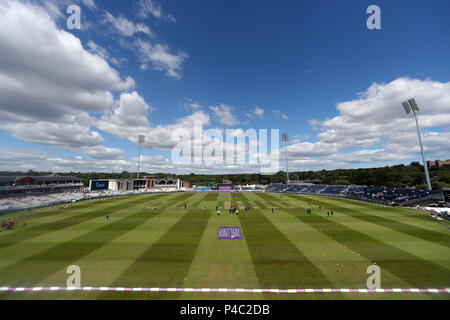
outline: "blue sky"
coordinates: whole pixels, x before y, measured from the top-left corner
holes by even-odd
[[[450,119],[450,86],[448,76],[450,68],[450,20],[450,1],[365,1],[357,0],[335,1],[162,1],[40,0],[25,2],[8,0],[0,9],[0,29],[12,31],[0,33],[0,45],[12,48],[0,56],[0,66],[8,66],[5,78],[27,90],[28,100],[18,94],[0,103],[0,146],[4,155],[0,159],[0,169],[47,169],[53,171],[134,171],[137,149],[135,141],[140,132],[162,143],[149,141],[143,148],[144,170],[155,172],[242,172],[255,170],[252,166],[225,168],[211,166],[183,167],[172,162],[169,132],[179,127],[188,127],[191,120],[199,118],[205,120],[205,128],[279,129],[292,137],[289,152],[293,170],[317,170],[325,168],[366,167],[408,162],[419,159],[413,119],[403,114],[400,103],[414,95],[422,107],[424,140],[429,159],[450,157],[449,135]],[[81,7],[81,30],[68,30],[66,9],[71,3]],[[381,8],[381,30],[370,30],[366,27],[367,7],[374,4]],[[51,99],[40,94],[29,77],[39,80],[61,93]],[[55,70],[51,65],[53,60],[73,63],[74,76],[66,76],[64,69]],[[23,53],[31,63],[17,62],[10,56],[15,52]],[[100,69],[85,52],[107,62]],[[73,99],[84,95],[94,97],[87,102]],[[79,80],[98,78],[94,85]],[[74,54],[63,49],[71,46],[77,47]],[[35,22],[33,16],[45,18]],[[23,71],[23,79],[16,75]]]

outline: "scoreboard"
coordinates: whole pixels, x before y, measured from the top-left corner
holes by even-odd
[[[91,184],[90,189],[93,190],[108,190],[109,188],[109,181],[107,180],[94,180],[90,182],[92,183]]]

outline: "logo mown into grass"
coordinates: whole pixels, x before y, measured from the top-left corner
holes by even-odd
[[[243,238],[239,227],[221,227],[219,228],[218,239],[221,240],[242,240]]]

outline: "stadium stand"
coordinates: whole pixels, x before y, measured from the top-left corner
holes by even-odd
[[[300,184],[273,184],[265,188],[265,192],[288,193],[311,195],[317,195],[346,198],[387,205],[413,206],[436,202],[443,199],[443,195],[442,191],[431,191],[415,189],[380,187],[356,186],[326,185]],[[43,207],[96,199],[126,196],[137,194],[160,193],[186,191],[172,188],[160,188],[146,191],[140,190],[102,190],[86,192],[77,191],[73,191],[57,193],[15,196],[0,198],[0,216],[9,213],[24,210],[34,209]],[[239,190],[234,190],[231,192],[239,192],[264,191],[261,186],[246,186]],[[190,191],[222,192],[194,188]]]
[[[75,202],[107,198],[127,196],[140,194],[161,193],[177,192],[176,190],[168,188],[170,189],[163,189],[144,191],[131,190],[129,191],[113,191],[109,190],[105,191],[78,192],[70,192],[58,193],[39,195],[27,196],[9,197],[0,199],[0,216],[14,212],[42,208],[42,207],[66,204]]]
[[[56,193],[79,190],[83,185],[82,181],[80,178],[68,176],[50,175],[46,176],[0,176],[0,197],[11,197],[29,195],[34,195]]]
[[[389,205],[412,206],[444,199],[442,191],[432,191],[417,189],[384,187],[350,186],[330,185],[292,184],[274,184],[267,187],[265,191],[288,193],[294,193],[310,195],[321,195],[347,198]]]

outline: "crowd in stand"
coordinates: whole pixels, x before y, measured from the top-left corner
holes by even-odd
[[[428,197],[434,197],[438,198],[442,196],[442,191],[432,191],[417,189],[396,188],[388,187],[351,186],[333,185],[291,184],[274,184],[267,187],[266,191],[274,192],[293,193],[336,196],[375,202],[384,204],[395,205],[405,205],[413,202],[416,200],[425,199]]]
[[[112,191],[108,190],[106,191],[93,191],[85,193],[83,192],[70,192],[36,195],[16,196],[14,197],[0,198],[0,217],[2,213],[17,210],[26,210],[32,208],[36,208],[67,203],[77,202],[79,201],[93,199],[118,196],[133,195],[141,192],[133,190],[129,191]],[[173,189],[167,190],[161,189],[157,192],[173,192]]]

